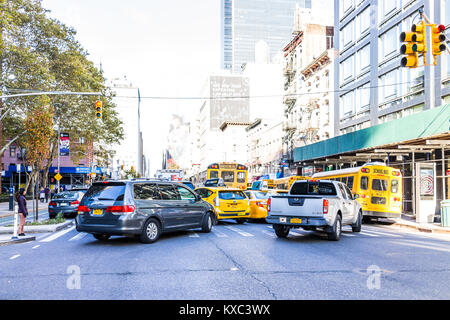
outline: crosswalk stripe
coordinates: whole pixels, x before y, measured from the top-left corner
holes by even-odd
[[[267,230],[266,230],[261,231],[265,234],[270,236],[274,238],[277,237],[274,233]]]
[[[68,240],[71,241],[76,241],[82,238],[88,234],[83,232],[81,233],[80,233],[76,235],[70,239]]]
[[[199,235],[195,232],[190,232],[189,237],[198,238],[199,238]]]
[[[403,236],[394,234],[383,232],[375,231],[371,229],[369,230],[365,229],[367,230],[363,230],[370,233],[377,234],[383,236],[387,236],[396,237],[403,238],[401,237]]]
[[[253,237],[254,235],[244,231],[242,231],[239,229],[234,227],[228,226],[225,227],[233,231],[238,233],[243,236],[248,237]]]
[[[220,231],[214,230],[213,229],[213,234],[214,234],[218,237],[228,237],[228,236]]]
[[[372,234],[365,231],[361,231],[360,233],[367,236],[374,237],[379,237],[379,235]]]
[[[49,242],[54,240],[60,237],[69,232],[73,231],[75,228],[75,226],[73,226],[69,228],[61,231],[50,236],[42,240],[39,241],[41,242]]]
[[[346,233],[341,233],[342,236],[352,237],[356,236],[354,234]]]
[[[18,255],[15,255],[9,258],[11,259],[9,260],[13,260],[21,256],[19,255],[21,254],[16,254]]]

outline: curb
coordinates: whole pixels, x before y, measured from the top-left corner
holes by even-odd
[[[31,226],[25,226],[24,228],[24,232],[29,233],[38,233],[55,232],[60,230],[75,222],[73,220],[69,220],[59,224],[53,225]],[[12,234],[13,232],[13,227],[0,227],[0,234]]]
[[[412,229],[419,231],[419,232],[430,233],[450,234],[450,228],[446,229],[440,229],[438,226],[437,228],[429,227],[421,225],[417,225],[406,223],[404,223],[396,221],[392,226],[396,226],[396,227]]]
[[[34,236],[27,236],[23,238],[14,239],[0,240],[0,246],[2,246],[12,244],[22,243],[34,241],[36,240],[36,237]]]

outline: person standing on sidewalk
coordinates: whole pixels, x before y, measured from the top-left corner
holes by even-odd
[[[18,212],[20,217],[19,230],[18,229],[19,236],[25,236],[24,231],[24,227],[28,213],[27,208],[27,202],[25,196],[25,191],[22,187],[17,194],[16,196],[16,200],[18,203]]]
[[[51,190],[47,187],[49,186],[47,186],[44,191],[45,193],[45,199],[46,203],[48,203],[50,191]]]
[[[39,197],[41,202],[43,203],[45,199],[45,191],[43,187],[41,187]]]

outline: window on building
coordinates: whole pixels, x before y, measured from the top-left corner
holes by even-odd
[[[357,52],[356,56],[357,58],[356,69],[358,74],[362,74],[370,69],[370,45],[366,45],[361,49]]]
[[[357,114],[363,112],[368,111],[370,107],[370,100],[371,94],[370,81],[362,86],[358,87],[356,93],[356,104],[355,102],[356,109],[355,111]]]
[[[9,151],[10,149],[10,158],[16,158],[16,146],[10,146]]]
[[[341,47],[340,49],[342,50],[351,44],[354,40],[354,20],[351,21],[341,29],[340,46]]]
[[[352,55],[346,59],[340,64],[341,70],[341,84],[350,80],[353,78],[354,78],[354,55]]]
[[[379,2],[378,0],[379,8],[379,22],[381,22],[387,19],[388,18],[392,17],[395,11],[401,7],[400,2],[400,0],[380,0]]]
[[[370,17],[371,19],[370,10],[370,6],[369,6],[360,13],[357,17],[357,27],[358,25],[357,32],[360,34],[356,36],[358,37],[356,38],[360,38],[363,36],[367,34],[370,29],[370,21],[371,23]]]
[[[391,58],[399,54],[400,41],[399,36],[399,25],[397,25],[382,34],[379,38],[379,61],[382,62]]]
[[[379,79],[379,100],[380,104],[384,104],[386,101],[394,99],[400,96],[401,92],[400,87],[400,72],[399,67],[383,75]]]
[[[354,113],[354,100],[355,92],[354,90],[349,92],[342,96],[341,97],[340,109],[341,107],[340,114],[340,119],[344,119],[350,116]]]
[[[340,18],[344,17],[347,14],[353,9],[354,5],[354,0],[341,0],[340,3]]]

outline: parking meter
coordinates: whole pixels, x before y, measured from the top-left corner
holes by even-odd
[[[13,211],[14,209],[14,189],[15,188],[11,187],[9,189],[9,211]]]

